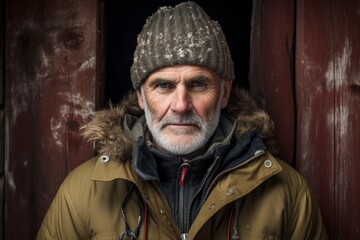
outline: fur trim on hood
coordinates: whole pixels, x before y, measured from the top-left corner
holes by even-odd
[[[128,114],[139,117],[145,114],[138,104],[136,94],[132,89],[117,106],[112,106],[110,103],[109,108],[95,112],[90,121],[81,128],[83,135],[88,141],[92,143],[94,148],[98,154],[106,154],[118,159],[125,161],[130,159],[135,145],[135,142],[126,135],[123,128],[124,116]],[[260,109],[254,100],[247,91],[237,87],[233,87],[229,103],[224,111],[235,119],[236,125],[234,134],[238,142],[248,132],[254,130],[262,137],[267,147],[273,154],[276,153],[273,137],[273,131],[274,125],[268,114],[264,110]]]

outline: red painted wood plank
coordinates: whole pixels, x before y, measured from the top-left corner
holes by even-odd
[[[253,0],[253,6],[252,27],[250,57],[250,67],[249,74],[250,90],[252,94],[269,113],[275,123],[275,135],[279,152],[279,156],[284,160],[294,165],[295,133],[295,109],[293,59],[295,26],[294,19],[295,8],[294,1],[284,0],[267,1],[265,0]]]
[[[334,149],[335,145],[334,138],[334,132],[332,121],[334,114],[333,109],[334,105],[334,87],[333,80],[326,77],[326,70],[329,60],[332,59],[333,49],[332,45],[331,10],[327,1],[319,1],[303,0],[298,2],[297,7],[296,69],[296,88],[297,110],[297,134],[296,157],[297,168],[309,181],[319,201],[320,207],[322,211],[322,215],[330,237],[334,235],[334,194],[333,190],[334,184]]]
[[[354,0],[340,1],[332,0],[331,3],[334,39],[333,43],[334,53],[332,60],[328,63],[327,74],[328,78],[333,79],[334,85],[334,114],[333,123],[335,139],[335,161],[334,165],[335,169],[335,224],[335,239],[360,239],[360,193],[359,189],[360,181],[359,175],[360,167],[360,162],[358,158],[360,154],[360,63],[360,2]]]
[[[92,155],[90,146],[80,138],[79,127],[95,107],[99,90],[98,83],[99,61],[97,57],[98,43],[98,2],[94,0],[82,0],[76,1],[66,0],[58,1],[54,0],[44,1],[20,0],[18,1],[7,1],[6,69],[7,75],[6,98],[6,159],[5,167],[6,179],[5,188],[6,192],[5,203],[5,239],[33,239],[40,223],[54,195],[67,172],[85,160]]]
[[[342,1],[318,1],[305,0],[298,1],[297,36],[297,62],[296,66],[298,111],[298,128],[297,161],[299,170],[309,179],[320,201],[324,220],[331,239],[360,239],[360,211],[358,206],[360,201],[360,194],[358,190],[360,180],[357,176],[360,166],[357,157],[360,153],[360,144],[359,127],[360,113],[359,109],[360,101],[360,74],[359,55],[360,31],[359,2],[354,0]]]

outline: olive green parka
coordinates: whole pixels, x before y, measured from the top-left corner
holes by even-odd
[[[130,93],[118,106],[97,112],[89,123],[83,127],[85,137],[93,143],[98,155],[85,162],[68,174],[55,196],[38,232],[37,239],[118,239],[125,229],[135,232],[138,225],[138,239],[164,240],[181,239],[181,232],[176,223],[164,196],[152,181],[143,181],[133,168],[131,159],[137,141],[127,134],[123,122],[127,114],[138,117],[143,114],[136,101],[136,94]],[[253,100],[245,91],[234,88],[229,105],[225,111],[235,119],[234,137],[240,142],[249,131],[255,131],[265,142],[269,151],[257,151],[245,161],[216,176],[207,190],[206,197],[197,216],[191,226],[185,239],[203,240],[244,239],[328,239],[322,222],[321,215],[317,202],[306,180],[290,166],[270,153],[274,147],[271,140],[273,125],[267,114],[256,106]]]

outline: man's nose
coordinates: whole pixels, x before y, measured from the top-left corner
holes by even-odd
[[[174,98],[171,106],[171,110],[179,113],[186,112],[192,109],[192,100],[190,95],[186,87],[179,87],[175,90],[174,94]]]

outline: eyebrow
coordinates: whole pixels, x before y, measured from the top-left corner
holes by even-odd
[[[192,81],[203,81],[208,80],[208,77],[204,75],[197,75],[195,76],[190,78],[189,80]]]
[[[170,79],[158,77],[156,79],[155,77],[152,81],[151,79],[150,85],[154,85],[165,82],[170,82],[175,81]]]
[[[157,78],[152,79],[150,85],[156,85],[160,83],[167,82],[175,82],[175,80],[169,78],[155,77]],[[205,81],[209,79],[208,77],[202,74],[198,74],[200,75],[196,75],[190,78],[185,80],[185,82],[201,81]]]

